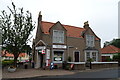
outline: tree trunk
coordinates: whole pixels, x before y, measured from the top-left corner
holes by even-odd
[[[14,56],[14,66],[17,67],[17,58],[18,58],[17,54],[15,55]]]

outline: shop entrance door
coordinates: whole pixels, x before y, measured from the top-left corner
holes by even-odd
[[[44,55],[42,54],[40,54],[40,68],[44,67],[43,66],[43,63]]]

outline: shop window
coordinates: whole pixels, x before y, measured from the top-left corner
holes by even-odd
[[[54,51],[54,61],[57,62],[62,62],[63,60],[63,51]]]

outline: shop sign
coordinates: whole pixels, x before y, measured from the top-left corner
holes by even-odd
[[[46,54],[46,59],[50,59],[50,51],[51,50],[47,49]]]
[[[50,59],[49,59],[47,60],[46,61],[46,66],[50,66]]]
[[[60,57],[55,57],[55,61],[62,61],[62,58]]]
[[[42,53],[42,50],[38,50],[38,53]]]
[[[66,49],[68,47],[65,45],[53,45],[53,48],[62,48]]]
[[[45,50],[42,50],[42,54],[45,54]]]
[[[36,47],[36,50],[45,49],[47,47],[43,46],[38,46],[40,47]]]

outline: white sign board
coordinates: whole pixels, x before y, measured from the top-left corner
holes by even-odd
[[[38,46],[40,47],[36,47],[36,50],[45,49],[47,47],[43,46]]]
[[[50,51],[51,50],[47,49],[46,54],[46,59],[50,59]]]
[[[48,66],[48,60],[46,60],[46,66]]]
[[[53,48],[62,48],[66,49],[68,47],[65,45],[53,45]]]
[[[61,61],[61,58],[57,57],[59,58],[55,58],[55,61]]]

